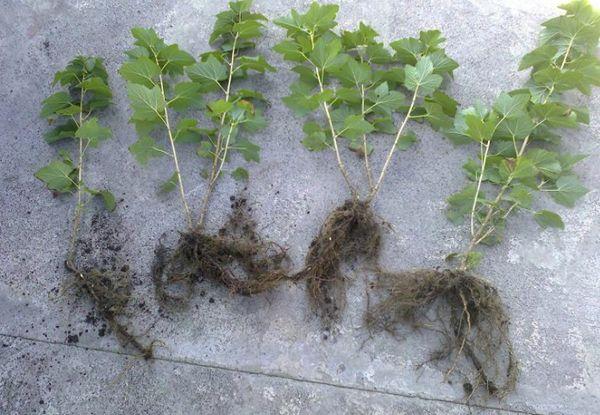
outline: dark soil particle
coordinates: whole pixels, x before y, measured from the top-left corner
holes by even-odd
[[[79,342],[79,336],[77,335],[68,335],[66,340],[68,344],[75,344]]]

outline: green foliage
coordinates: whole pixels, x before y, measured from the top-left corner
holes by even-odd
[[[522,210],[531,212],[536,222],[543,227],[563,228],[564,224],[557,214],[547,210],[531,211],[533,196],[536,192],[547,192],[557,204],[571,207],[588,192],[571,169],[584,156],[561,153],[558,146],[560,129],[575,129],[580,124],[590,123],[587,109],[572,105],[562,93],[575,90],[590,95],[592,87],[600,85],[600,61],[595,54],[600,34],[600,13],[592,8],[586,0],[576,0],[561,7],[567,12],[542,24],[544,28],[537,48],[523,57],[519,69],[531,69],[531,78],[524,88],[500,94],[490,109],[479,103],[458,112],[450,125],[442,121],[437,124],[454,143],[461,144],[475,141],[480,149],[479,161],[469,160],[464,169],[472,185],[448,199],[448,217],[454,222],[461,222],[464,217],[470,217],[473,243],[495,243],[501,239],[505,221],[509,214]],[[483,197],[483,188],[494,197]]]
[[[108,210],[113,210],[116,204],[114,196],[107,190],[96,190],[88,188],[83,181],[82,165],[87,149],[98,147],[102,141],[109,139],[112,134],[110,128],[102,126],[97,117],[93,117],[91,113],[105,108],[110,105],[112,94],[108,85],[108,76],[102,58],[79,56],[69,62],[65,69],[56,73],[52,85],[60,85],[65,90],[54,93],[43,101],[40,116],[56,126],[44,135],[46,142],[50,144],[65,140],[76,140],[78,162],[74,163],[70,154],[64,150],[60,152],[60,159],[53,161],[35,173],[35,177],[44,182],[48,189],[56,193],[70,193],[77,192],[100,197]]]
[[[212,168],[209,179],[211,189],[214,181],[219,177],[224,163],[230,160],[230,152],[239,152],[246,161],[259,161],[259,146],[249,141],[248,137],[266,126],[261,107],[267,102],[260,92],[247,89],[233,89],[237,80],[246,78],[251,74],[270,72],[275,70],[263,57],[254,53],[255,42],[261,37],[266,17],[251,11],[252,1],[244,0],[230,3],[228,10],[218,13],[210,41],[214,49],[201,55],[197,60],[174,44],[168,44],[152,29],[136,28],[132,29],[135,47],[127,52],[128,60],[121,66],[119,73],[127,82],[127,88],[132,110],[131,122],[135,125],[139,138],[129,149],[139,163],[145,165],[153,158],[167,155],[174,160],[175,174],[160,187],[161,192],[168,192],[178,187],[190,224],[191,220],[182,184],[177,152],[179,145],[195,145],[197,156],[210,160]],[[198,110],[203,110],[210,122],[208,126],[190,115]],[[231,172],[235,179],[246,179],[248,174],[246,170],[239,168]]]
[[[400,39],[390,43],[389,48],[377,40],[378,34],[374,29],[361,22],[355,31],[338,31],[336,19],[339,6],[332,4],[321,5],[315,1],[304,14],[292,10],[289,16],[274,20],[275,24],[286,30],[287,38],[274,46],[274,50],[282,55],[283,59],[294,63],[293,71],[298,74],[298,80],[290,85],[290,94],[282,100],[298,116],[306,116],[321,108],[325,117],[322,121],[310,120],[305,125],[302,143],[310,152],[331,149],[337,152],[337,138],[345,139],[349,148],[366,157],[372,152],[373,147],[367,138],[374,133],[392,134],[396,136],[392,149],[406,149],[417,140],[414,132],[404,132],[402,127],[396,125],[395,117],[399,114],[408,119],[429,121],[435,129],[451,124],[451,117],[455,115],[457,103],[451,98],[439,91],[445,76],[451,77],[458,64],[446,55],[442,45],[445,40],[437,30],[421,32],[419,38]]]

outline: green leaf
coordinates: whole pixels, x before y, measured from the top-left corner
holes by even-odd
[[[390,47],[392,47],[396,52],[395,58],[400,62],[404,64],[415,65],[417,62],[418,58],[423,51],[424,47],[420,40],[413,38],[405,38],[390,43]]]
[[[570,171],[573,166],[580,161],[588,157],[584,154],[563,154],[558,156],[558,159],[561,165],[563,172],[565,172]]]
[[[310,6],[306,14],[301,19],[304,26],[318,33],[323,33],[336,25],[335,19],[339,8],[339,6],[332,4],[327,4],[321,5],[315,1]]]
[[[303,82],[296,82],[290,86],[291,94],[289,96],[282,98],[282,100],[286,106],[293,110],[298,115],[303,116],[315,110],[319,107],[319,101],[317,97],[312,95],[313,87]]]
[[[344,121],[344,126],[342,132],[339,134],[352,139],[360,137],[365,134],[372,132],[375,128],[372,124],[367,121],[360,115],[351,115],[346,117]]]
[[[397,91],[389,91],[387,82],[383,82],[376,88],[368,93],[367,97],[372,103],[371,108],[374,110],[378,110],[383,113],[389,115],[394,111],[399,109],[405,102],[405,96],[401,93]]]
[[[370,82],[372,78],[372,72],[371,68],[367,63],[359,62],[354,59],[349,59],[346,63],[330,71],[341,81],[342,85],[353,87],[357,87],[361,85]]]
[[[257,132],[264,129],[267,125],[267,121],[263,116],[261,111],[257,108],[252,116],[252,114],[248,114],[248,117],[241,123],[241,127],[246,131],[253,132]]]
[[[467,269],[473,269],[477,267],[480,263],[483,257],[483,254],[479,252],[475,251],[472,251],[467,254],[465,258],[465,262]]]
[[[168,101],[168,106],[176,111],[185,111],[189,109],[201,109],[204,105],[201,90],[201,86],[193,82],[182,82],[175,85],[174,90],[174,96]]]
[[[235,144],[235,149],[240,152],[246,161],[260,162],[260,157],[259,153],[260,151],[260,147],[246,139],[239,139]]]
[[[223,99],[219,99],[208,104],[208,106],[212,113],[212,115],[217,116],[222,114],[230,110],[233,106],[233,104],[229,101],[227,101]]]
[[[526,114],[526,107],[530,99],[530,95],[526,94],[519,94],[512,96],[506,93],[501,93],[496,100],[493,107],[498,113],[502,115],[506,118],[516,118],[521,117]]]
[[[156,86],[155,78],[160,74],[160,69],[156,63],[146,57],[141,57],[132,61],[128,61],[123,64],[119,70],[120,75],[127,81],[132,83],[144,85],[149,88]]]
[[[63,139],[75,137],[75,133],[78,127],[76,122],[70,118],[64,123],[45,133],[44,137],[47,143],[51,144],[55,142],[59,141]]]
[[[169,193],[174,190],[175,190],[178,184],[179,178],[177,172],[174,172],[170,177],[170,178],[161,184],[159,188],[159,192],[162,193]]]
[[[250,39],[261,36],[261,29],[264,25],[260,22],[255,20],[247,20],[237,23],[233,24],[232,28],[232,32],[238,34],[238,39]]]
[[[517,117],[512,117],[512,118],[503,120],[498,127],[497,131],[497,135],[500,137],[513,138],[517,140],[522,139],[530,135],[534,128],[534,124],[529,115],[525,114],[523,116]]]
[[[359,24],[359,29],[352,31],[343,31],[341,37],[344,48],[348,49],[352,49],[358,46],[364,46],[372,44],[375,40],[378,34],[373,28],[361,22]]]
[[[215,153],[213,144],[209,141],[207,140],[201,142],[199,148],[198,146],[197,152],[198,156],[212,160],[214,159],[214,153]]]
[[[569,207],[574,207],[576,201],[583,196],[588,193],[588,189],[581,184],[576,176],[572,175],[565,176],[562,176],[555,182],[556,188],[551,190],[550,193],[551,197],[559,204]]]
[[[172,44],[161,49],[157,56],[163,71],[171,75],[180,75],[184,73],[184,68],[195,63],[195,59],[188,53],[179,49],[178,44]]]
[[[545,104],[535,104],[532,109],[532,112],[537,119],[547,122],[550,126],[558,128],[564,127],[567,128],[577,128],[577,115],[565,105],[557,102],[552,102]]]
[[[480,116],[471,114],[467,114],[463,117],[467,127],[466,134],[471,138],[479,142],[486,142],[491,140],[496,124],[495,118],[491,117],[484,121]]]
[[[475,185],[469,185],[459,192],[451,196],[447,199],[448,205],[446,212],[448,219],[455,224],[459,224],[463,223],[465,215],[469,214],[472,208],[475,195],[477,190]],[[484,198],[480,191],[479,197]]]
[[[396,148],[400,150],[406,150],[412,146],[417,140],[417,137],[414,131],[410,130],[400,136],[396,144]]]
[[[44,100],[41,112],[39,117],[45,118],[49,118],[56,114],[58,110],[64,109],[72,105],[70,95],[65,92],[58,92],[53,94]]]
[[[540,210],[534,214],[534,218],[537,223],[543,228],[549,228],[547,227],[555,228],[564,229],[564,223],[559,215],[553,212],[546,210]]]
[[[132,118],[135,120],[150,121],[162,121],[166,105],[165,101],[158,86],[150,89],[142,85],[130,83],[127,86],[128,94],[134,113]]]
[[[447,114],[445,112],[442,106],[436,102],[426,101],[424,103],[424,109],[426,110],[426,114],[425,118],[431,125],[435,130],[448,130],[452,128],[453,124],[453,119]]]
[[[519,70],[523,70],[532,67],[536,68],[540,65],[546,65],[556,56],[558,49],[557,47],[550,45],[544,45],[542,46],[523,56],[523,57],[519,66]]]
[[[102,78],[98,77],[94,77],[84,80],[80,85],[86,92],[91,92],[98,97],[112,98],[112,92],[107,84]]]
[[[562,171],[562,167],[560,162],[559,162],[557,153],[551,152],[544,149],[537,148],[527,151],[527,158],[532,161],[536,168],[538,170],[545,176],[551,178],[556,179]]]
[[[249,174],[247,170],[241,167],[237,167],[231,174],[231,175],[235,180],[242,181],[247,181],[249,178]]]
[[[115,210],[116,206],[116,201],[115,197],[111,191],[107,190],[99,190],[91,189],[87,188],[84,189],[94,196],[98,196],[102,199],[105,209],[111,212]]]
[[[75,135],[76,137],[88,140],[90,147],[98,147],[100,142],[107,139],[111,137],[112,135],[110,128],[106,127],[102,127],[98,122],[97,118],[93,117],[83,123],[76,132]]]
[[[289,40],[285,40],[273,46],[273,50],[278,53],[281,54],[284,60],[296,62],[303,62],[306,60],[306,56],[302,50],[302,46],[293,41]]]
[[[156,53],[166,46],[161,38],[157,34],[153,29],[149,29],[137,27],[131,29],[132,36],[136,39],[135,45],[145,48],[150,51],[154,54]]]
[[[196,143],[201,141],[202,133],[205,132],[197,127],[198,122],[194,119],[188,119],[186,118],[179,121],[176,128],[174,137],[174,141],[178,143]]]
[[[309,56],[312,63],[320,69],[327,69],[333,64],[341,49],[341,41],[337,38],[328,40],[322,36],[315,44],[315,46]]]
[[[442,44],[446,41],[439,30],[430,30],[426,31],[421,31],[419,35],[419,39],[424,46],[429,50],[435,50]]]
[[[330,147],[327,136],[318,123],[312,121],[308,121],[303,125],[303,130],[306,135],[304,139],[300,142],[310,151],[321,151],[329,147]]]
[[[146,165],[151,158],[159,157],[165,154],[163,150],[159,148],[155,142],[151,137],[147,136],[141,136],[134,144],[129,147],[129,151],[133,154],[137,161],[142,165]]]
[[[459,67],[459,64],[454,60],[450,58],[442,51],[438,50],[428,55],[432,62],[433,66],[433,73],[440,75],[446,74],[453,75],[453,71]]]
[[[244,71],[251,70],[261,73],[264,73],[265,71],[276,72],[275,68],[268,63],[263,56],[247,57],[249,56],[242,56],[238,58],[238,69],[243,69]]]
[[[537,174],[535,163],[534,165],[533,161],[523,156],[522,157],[518,157],[516,162],[512,171],[512,177],[515,179],[528,179],[533,177]]]
[[[524,208],[528,208],[531,206],[533,198],[531,193],[528,188],[522,185],[518,184],[512,187],[511,191],[505,199],[513,202]]]
[[[420,91],[421,95],[428,95],[434,92],[441,85],[443,78],[439,75],[433,73],[433,63],[429,57],[423,57],[417,62],[416,66],[406,65],[405,70],[405,84],[406,88],[412,91]]]
[[[188,75],[192,80],[202,82],[213,82],[217,83],[228,78],[228,73],[226,65],[222,63],[212,55],[210,55],[205,62],[199,62],[189,67],[187,71]]]
[[[44,182],[48,189],[61,193],[69,193],[73,191],[77,188],[77,169],[70,162],[55,160],[39,170],[35,173],[35,177]]]

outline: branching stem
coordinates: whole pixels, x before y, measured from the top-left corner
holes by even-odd
[[[201,230],[205,222],[211,195],[215,187],[218,178],[226,161],[229,148],[229,144],[234,125],[229,125],[229,130],[225,138],[225,142],[223,147],[223,129],[226,117],[226,111],[221,115],[217,138],[215,154],[212,165],[211,173],[209,179],[209,184],[203,199],[198,221],[195,227],[196,230]],[[234,66],[236,54],[236,48],[239,35],[237,32],[234,37],[229,64],[228,78],[226,88],[224,89],[225,101],[229,102],[231,91],[231,86],[233,75],[235,71]]]
[[[419,86],[417,85],[413,94],[409,108],[407,113],[403,121],[398,130],[394,140],[393,144],[390,149],[386,158],[380,174],[378,179],[375,185],[371,191],[367,199],[367,202],[371,202],[376,196],[379,190],[387,172],[390,163],[397,146],[399,140],[409,119],[411,118],[411,114],[414,108],[415,104],[418,94]]]
[[[353,186],[350,180],[348,172],[342,159],[337,140],[338,135],[335,131],[330,111],[327,102],[323,102],[322,105],[330,130],[332,137],[333,145],[339,170],[340,170],[354,199],[358,199],[359,197],[357,189]],[[319,86],[321,94],[324,91],[324,85],[322,77],[319,71],[319,68],[315,66],[315,73]]]
[[[511,174],[504,185],[500,188],[499,192],[493,202],[489,205],[486,215],[479,225],[477,230],[474,229],[474,219],[478,196],[482,180],[485,171],[485,167],[488,151],[491,143],[491,139],[485,146],[485,152],[483,158],[481,172],[478,181],[477,191],[475,196],[471,213],[471,238],[467,248],[462,255],[462,260],[460,266],[461,269],[466,270],[468,266],[468,257],[475,247],[484,240],[494,231],[494,227],[489,227],[490,222],[494,216],[498,213],[498,205],[505,193],[512,183],[513,175]],[[562,72],[565,66],[576,35],[570,40],[559,68]],[[529,143],[530,134],[524,140],[518,153],[516,158],[517,162],[524,153]],[[555,88],[554,81],[548,89],[548,93],[544,99],[543,103],[545,104],[553,93]],[[542,119],[535,124],[533,130],[543,123],[546,119]],[[504,116],[496,126],[496,129],[504,118]],[[510,211],[514,210],[515,205],[510,207]]]

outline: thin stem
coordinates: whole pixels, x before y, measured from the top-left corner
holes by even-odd
[[[169,142],[171,147],[171,154],[174,162],[175,172],[177,179],[179,192],[188,226],[191,228],[193,225],[191,214],[186,198],[180,170],[178,158],[169,119],[169,113],[167,108],[165,108],[165,112],[163,120],[167,130]],[[166,94],[162,74],[159,74],[159,84],[162,97],[165,102],[166,100]],[[156,58],[157,62],[158,65],[158,58]]]
[[[358,199],[358,193],[356,189],[352,184],[350,180],[349,175],[347,171],[344,163],[342,159],[337,141],[338,134],[336,134],[329,108],[328,104],[323,101],[322,105],[330,130],[332,137],[334,149],[336,156],[338,167],[341,172],[354,199]],[[315,67],[315,73],[319,84],[320,92],[324,92],[324,86],[322,78],[317,67]]]
[[[407,123],[410,118],[415,105],[416,99],[418,95],[419,86],[417,85],[413,94],[409,108],[407,113],[402,123],[399,128],[392,146],[389,151],[380,174],[378,179],[374,187],[370,193],[368,199],[369,202],[373,200],[377,194],[381,186],[383,180],[386,174],[393,155],[397,147],[397,144],[402,134]]]
[[[368,180],[369,186],[369,190],[372,191],[373,189],[373,177],[372,172],[370,166],[366,134],[363,134],[363,154],[365,162],[365,168]],[[365,91],[364,84],[361,84],[361,110],[364,118],[365,112]]]
[[[491,220],[497,213],[497,207],[502,198],[512,183],[513,175],[511,174],[508,178],[506,183],[502,186],[494,201],[489,206],[486,215],[480,224],[476,232],[473,233],[468,246],[464,253],[460,267],[461,269],[466,270],[467,266],[467,258],[474,248],[493,232],[493,228],[486,229],[486,228]],[[517,159],[523,155],[529,141],[530,136],[526,136],[517,155]],[[514,207],[514,204],[511,208],[511,211]]]
[[[80,137],[78,141],[78,176],[76,185],[77,189],[77,203],[74,214],[71,235],[69,248],[67,256],[67,261],[73,263],[76,255],[76,248],[80,227],[83,210],[83,197],[81,185],[83,174],[83,161],[84,151],[83,138]],[[75,120],[78,128],[82,125],[84,119],[83,110],[83,104],[85,92],[85,88],[81,88],[80,97],[79,121]]]
[[[224,112],[221,117],[218,131],[215,155],[213,162],[207,190],[203,199],[198,221],[195,228],[197,230],[201,230],[204,225],[210,199],[218,178],[221,172],[227,157],[227,153],[229,148],[229,143],[233,129],[233,125],[229,125],[229,130],[226,138],[224,148],[222,144],[223,129],[226,117],[226,112]],[[234,37],[229,64],[229,71],[226,89],[220,88],[224,91],[225,97],[225,101],[229,102],[231,90],[231,85],[234,72],[234,66],[236,54],[236,47],[239,35],[237,32]]]
[[[476,208],[483,178],[485,173],[485,169],[488,156],[489,150],[491,146],[491,140],[484,145],[485,149],[483,155],[481,171],[479,175],[476,190],[475,197],[474,197],[470,215],[470,229],[471,235],[474,235],[474,220]]]

